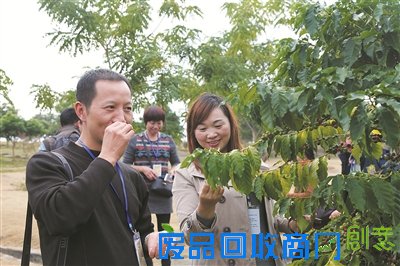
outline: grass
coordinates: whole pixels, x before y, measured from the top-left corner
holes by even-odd
[[[25,171],[26,164],[31,156],[38,151],[39,146],[40,142],[17,142],[15,149],[15,157],[12,156],[12,143],[0,142],[0,166],[1,172],[18,172]],[[182,161],[189,153],[184,149],[178,148],[178,156]]]
[[[33,143],[22,141],[24,142],[17,142],[14,150],[15,154],[13,157],[12,147],[12,143],[0,142],[0,166],[1,172],[19,172],[25,170],[26,164],[30,157],[37,151],[39,146],[39,142],[33,142]]]

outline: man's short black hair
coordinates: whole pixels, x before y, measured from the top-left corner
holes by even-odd
[[[74,109],[75,108],[68,108],[64,110],[63,110],[60,115],[60,123],[62,127],[68,125],[74,125],[78,120],[79,122],[79,118],[77,115]]]
[[[120,74],[114,71],[106,69],[95,69],[88,71],[82,76],[78,82],[76,92],[76,99],[87,107],[89,108],[92,102],[96,95],[96,90],[95,86],[97,81],[101,80],[116,81],[124,81],[128,86],[131,91],[131,86],[127,78]]]

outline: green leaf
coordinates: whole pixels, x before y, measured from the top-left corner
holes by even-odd
[[[264,180],[261,176],[257,176],[254,181],[254,192],[257,198],[260,202],[265,193],[264,186]]]
[[[279,179],[281,190],[281,194],[282,194],[284,198],[290,190],[291,187],[293,182],[291,177],[292,175],[292,168],[287,164],[286,164],[282,167],[281,172],[282,170],[280,177],[279,175]]]
[[[371,150],[370,154],[374,157],[372,158],[378,159],[382,156],[384,145],[382,142],[376,142],[378,143],[373,142],[369,144],[371,145]]]
[[[261,166],[261,158],[257,149],[251,146],[249,146],[243,150],[244,155],[247,157],[250,163],[251,167],[251,175],[255,176],[259,170]]]
[[[272,93],[272,106],[275,114],[280,118],[284,116],[288,110],[288,100],[284,93],[278,90],[277,90]]]
[[[318,32],[319,25],[316,17],[315,6],[311,6],[306,12],[304,22],[305,27],[310,35],[311,36]]]
[[[231,167],[230,165],[229,154],[227,153],[222,153],[221,156],[220,175],[220,181],[222,186],[228,186],[228,184],[230,180],[230,176],[229,172]]]
[[[386,135],[386,143],[391,147],[397,147],[400,143],[400,120],[399,115],[388,108],[379,108],[377,112],[378,122],[381,127]]]
[[[284,136],[278,135],[274,138],[274,149],[275,155],[281,154],[280,153],[281,148],[283,137],[284,139]]]
[[[383,14],[383,5],[382,3],[378,3],[374,9],[373,16],[376,21],[380,21],[381,17]]]
[[[362,153],[362,151],[359,145],[357,144],[355,144],[352,149],[351,153],[355,159],[358,164],[360,164],[360,160]]]
[[[374,193],[375,197],[378,201],[378,205],[381,210],[383,210],[388,213],[392,212],[395,203],[394,200],[394,193],[393,188],[389,182],[382,180],[378,179],[375,179],[371,180],[371,187]]]
[[[195,154],[193,153],[185,157],[185,159],[181,162],[180,167],[183,168],[187,168],[196,158]]]
[[[252,186],[253,184],[251,176],[251,167],[249,162],[238,150],[234,150],[230,152],[231,161],[231,165],[233,169],[232,183],[235,189],[240,192],[245,194],[249,194],[252,190]]]
[[[291,152],[292,154],[290,140],[290,135],[286,135],[282,137],[281,149],[280,152],[282,159],[283,160],[286,162],[290,160],[291,158]]]
[[[297,104],[297,108],[299,112],[303,112],[311,98],[314,96],[314,90],[309,88],[304,88],[304,89],[301,93],[298,99]]]
[[[267,96],[269,97],[265,97],[262,102],[261,100],[260,106],[261,118],[261,122],[264,128],[268,130],[269,128],[270,130],[274,129],[275,124],[274,121],[274,111],[272,106],[271,99],[270,95]]]
[[[305,209],[304,205],[305,201],[304,199],[294,199],[295,211],[295,218],[300,231],[300,232],[304,232],[304,230],[308,227],[309,223],[309,222],[305,220],[304,215],[306,214],[304,210],[306,210]]]
[[[279,200],[279,193],[276,191],[275,186],[276,173],[276,171],[272,171],[268,172],[264,172],[261,176],[264,180],[264,191],[265,191],[267,196],[275,200]]]
[[[296,144],[297,146],[297,150],[300,151],[304,150],[304,146],[307,141],[307,137],[308,133],[306,130],[301,130],[299,133],[298,131]]]
[[[349,177],[346,181],[346,190],[348,191],[350,199],[352,203],[355,207],[356,208],[361,211],[365,211],[366,201],[366,197],[363,183],[360,179]]]
[[[344,49],[343,53],[344,61],[349,66],[351,66],[357,61],[361,54],[361,41],[354,38],[349,38],[344,41],[344,45],[343,49]]]
[[[161,225],[163,229],[169,233],[173,233],[174,231],[173,227],[169,224],[167,223],[162,223]]]
[[[400,102],[394,99],[388,99],[386,98],[382,100],[385,100],[381,102],[383,102],[392,108],[393,108],[393,109],[400,117]]]
[[[317,186],[319,178],[318,180],[318,177],[319,161],[320,160],[316,159],[312,161],[310,165],[309,163],[309,174],[307,178],[308,180],[308,185],[314,188]]]
[[[359,105],[359,106],[354,109],[351,115],[350,128],[350,135],[352,140],[355,141],[359,139],[365,130],[365,127],[368,121],[368,118],[364,108],[362,104]]]
[[[317,173],[318,177],[319,180],[321,181],[326,179],[328,175],[328,162],[326,157],[324,155],[323,157],[319,157],[319,164]]]
[[[222,156],[219,152],[213,151],[207,156],[209,156],[206,167],[207,167],[207,171],[209,174],[207,180],[208,184],[213,188],[216,188],[217,185],[221,185],[221,184],[220,180],[219,182],[222,163]]]
[[[338,67],[336,70],[335,81],[336,81],[340,84],[344,84],[346,78],[350,77],[352,73],[351,70],[350,71],[348,67]]]

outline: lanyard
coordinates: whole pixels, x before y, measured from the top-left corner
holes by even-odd
[[[122,172],[118,162],[117,162],[115,167],[121,181],[124,199],[124,203],[122,201],[113,185],[110,182],[110,185],[113,191],[121,202],[125,208],[125,213],[129,229],[130,229],[132,233],[135,233],[135,229],[128,211],[128,203],[126,190],[125,183],[125,179]],[[84,144],[82,140],[79,139],[78,141],[86,151],[92,159],[94,159],[98,156],[95,156],[89,148]]]
[[[157,162],[159,156],[160,156],[159,146],[159,142],[160,134],[159,133],[157,134],[156,149],[154,149],[153,143],[148,136],[146,131],[145,130],[144,135],[146,139],[150,143],[150,147],[153,154]]]

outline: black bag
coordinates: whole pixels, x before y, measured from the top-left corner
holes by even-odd
[[[148,184],[149,191],[150,190],[159,195],[166,197],[171,197],[172,195],[172,183],[170,182],[164,181],[163,179],[157,178],[156,180],[152,181],[151,180]]]
[[[153,181],[149,181],[146,176],[142,173],[142,176],[144,180],[145,180],[149,190],[150,191],[154,192],[156,194],[166,197],[172,197],[172,182],[165,181],[159,177],[155,180]],[[144,141],[143,140],[143,145],[146,151],[147,158],[151,167],[153,167],[153,163],[150,159],[149,150],[148,152],[147,147]]]

